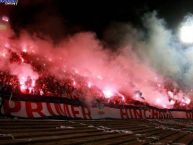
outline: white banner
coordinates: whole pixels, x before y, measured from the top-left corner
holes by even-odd
[[[58,117],[72,118],[91,119],[101,119],[105,118],[120,119],[161,119],[182,118],[187,118],[192,119],[193,117],[193,112],[191,111],[182,111],[168,110],[152,108],[142,109],[144,108],[135,108],[126,106],[118,107],[111,107],[103,105],[103,106],[99,105],[97,105],[101,107],[90,107],[79,105],[62,104],[58,103],[37,102],[19,101],[14,101],[4,100],[3,104],[1,108],[1,113],[5,115],[12,116],[28,118],[37,118]]]

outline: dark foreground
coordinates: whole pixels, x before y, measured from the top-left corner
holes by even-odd
[[[32,145],[30,144],[41,145],[51,145],[55,144],[60,145],[82,144],[87,145],[116,145],[120,144],[125,145],[145,145],[149,144],[164,145],[168,144],[179,145],[188,145],[193,144],[193,121],[189,120],[112,120],[91,121],[79,120],[68,121],[46,120],[23,120],[17,119],[10,120],[0,119],[0,144],[16,144],[20,145],[25,144]]]

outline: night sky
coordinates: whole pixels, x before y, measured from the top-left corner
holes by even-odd
[[[86,1],[60,0],[32,0],[34,1],[26,0],[19,0],[18,6],[6,6],[1,3],[1,13],[8,13],[10,16],[10,20],[12,27],[18,35],[22,29],[24,29],[31,33],[45,34],[49,36],[55,40],[59,40],[64,37],[75,33],[81,31],[93,31],[97,33],[98,38],[103,38],[103,34],[109,25],[115,22],[119,22],[130,23],[136,27],[141,27],[142,23],[141,19],[146,12],[151,12],[155,9],[158,13],[158,16],[165,19],[167,23],[167,27],[171,29],[175,29],[179,24],[182,20],[185,15],[189,13],[193,13],[193,1],[189,0],[171,0],[167,1],[159,0],[129,0],[125,1],[121,0],[113,1],[106,1],[92,0],[88,2]]]

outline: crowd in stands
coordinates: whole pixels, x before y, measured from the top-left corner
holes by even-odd
[[[97,103],[105,103],[121,105],[145,106],[149,106],[149,104],[144,101],[138,101],[131,99],[131,97],[124,94],[124,99],[123,101],[123,96],[117,95],[110,97],[112,98],[105,99],[104,95],[100,89],[93,85],[94,86],[88,86],[86,79],[76,74],[76,75],[68,73],[67,73],[65,78],[63,79],[57,79],[57,77],[46,74],[44,74],[36,81],[36,85],[30,93],[27,88],[25,92],[21,92],[19,82],[16,76],[10,75],[6,72],[0,72],[0,93],[3,94],[8,94],[12,93],[14,94],[18,94],[22,93],[29,94],[36,96],[59,97],[64,97],[72,99],[78,99],[82,101],[94,100]],[[188,105],[184,105],[180,103],[182,102],[175,101],[174,108],[179,109],[190,109],[193,104],[191,103]],[[179,90],[173,88],[169,88],[168,91],[172,89],[174,89],[173,91],[173,95],[179,94]],[[144,99],[142,92],[138,91],[135,92],[142,97],[140,98]],[[173,98],[171,98],[168,94],[168,98],[171,102]],[[30,82],[25,82],[28,83]]]

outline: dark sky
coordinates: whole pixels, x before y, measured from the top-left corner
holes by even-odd
[[[113,22],[127,22],[131,23],[137,27],[141,27],[141,19],[144,13],[155,10],[158,12],[159,17],[166,19],[169,28],[175,28],[183,18],[187,14],[193,12],[193,1],[189,0],[137,0],[129,0],[125,1],[121,0],[114,1],[110,0],[90,0],[89,2],[82,0],[81,1],[75,0],[23,0],[19,0],[18,6],[5,6],[1,3],[0,9],[0,13],[9,13],[12,26],[14,30],[18,33],[23,29],[25,29],[31,33],[46,34],[50,36],[55,39],[59,39],[67,35],[72,34],[76,32],[83,31],[92,31],[96,32],[98,37],[102,38],[104,30]]]

